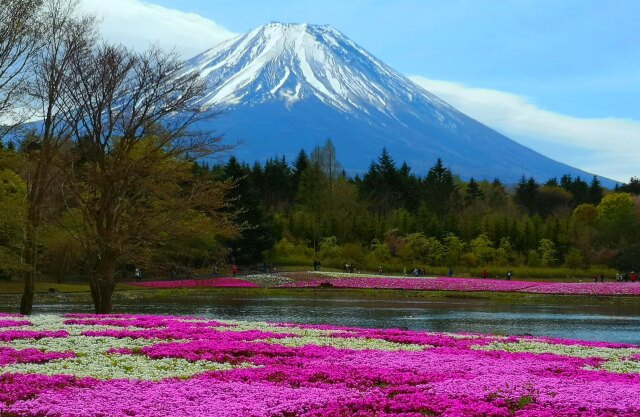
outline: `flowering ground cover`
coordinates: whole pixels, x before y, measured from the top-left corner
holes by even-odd
[[[259,287],[259,285],[242,279],[234,278],[212,278],[210,279],[195,279],[183,280],[161,281],[138,282],[130,283],[130,285],[142,287],[155,288],[225,288],[248,287]]]
[[[100,316],[79,314],[62,316],[36,316],[28,318],[0,316],[0,320],[15,321],[15,325],[0,328],[0,415],[9,417],[152,416],[252,416],[256,417],[385,416],[421,417],[425,416],[568,417],[640,416],[640,346],[528,337],[508,337],[273,323],[217,321],[192,317],[114,315]]]
[[[583,295],[615,295],[640,296],[640,283],[573,283],[539,282],[469,278],[454,278],[440,277],[436,278],[420,277],[393,277],[353,275],[321,272],[301,274],[300,278],[288,283],[283,284],[282,287],[297,288],[329,286],[340,288],[402,289],[407,290],[450,291],[478,291],[501,292],[516,292],[550,294]]]

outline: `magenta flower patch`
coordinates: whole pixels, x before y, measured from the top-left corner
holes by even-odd
[[[351,327],[216,321],[191,317],[124,315],[69,315],[61,316],[34,316],[28,320],[31,332],[0,328],[0,414],[15,417],[163,416],[358,417],[488,416],[499,417],[573,417],[640,416],[640,346],[547,338],[434,333],[393,329],[367,329]]]

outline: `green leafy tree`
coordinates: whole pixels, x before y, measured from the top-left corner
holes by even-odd
[[[443,242],[446,252],[445,261],[448,267],[454,267],[460,263],[461,257],[465,251],[466,245],[464,241],[460,238],[454,234],[450,233],[444,237]]]
[[[579,249],[575,248],[570,248],[565,256],[565,266],[569,268],[576,269],[585,267],[585,261],[584,257]]]
[[[539,257],[539,261],[542,266],[547,267],[552,266],[556,264],[558,260],[558,254],[554,242],[548,239],[541,239],[538,250]]]
[[[341,249],[338,243],[337,236],[329,236],[321,239],[319,243],[319,252],[318,252],[320,259],[325,260],[329,260],[334,261],[342,256]]]
[[[483,265],[488,265],[493,261],[495,254],[495,250],[494,245],[488,235],[483,233],[474,239],[470,242],[470,246],[471,252],[479,263]]]
[[[25,271],[29,268],[23,261],[21,256],[25,241],[24,238],[26,226],[26,205],[25,201],[26,193],[26,184],[21,180],[19,176],[12,171],[7,169],[2,169],[0,172],[0,274],[4,273],[12,275]]]
[[[605,243],[609,245],[614,245],[625,246],[634,240],[637,235],[639,222],[637,213],[633,198],[629,193],[612,193],[605,196],[598,206],[597,227]]]
[[[510,240],[508,237],[503,237],[500,241],[499,247],[495,250],[495,258],[498,264],[503,265],[510,265],[514,263],[515,259],[515,252]]]

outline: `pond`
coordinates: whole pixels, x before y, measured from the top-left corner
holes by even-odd
[[[218,319],[328,324],[377,328],[400,328],[441,332],[466,332],[507,335],[528,335],[640,344],[640,302],[618,302],[614,300],[575,298],[570,297],[545,299],[541,298],[532,301],[445,297],[435,298],[409,298],[389,292],[383,296],[369,297],[344,291],[309,291],[301,293],[265,295],[246,295],[241,291],[217,293],[213,291],[194,295],[178,295],[159,300],[117,299],[115,310],[124,313],[194,315]],[[65,300],[63,294],[58,299],[36,304],[35,313],[93,312],[89,301],[73,297]],[[2,296],[0,300],[0,311],[16,311],[18,297]]]

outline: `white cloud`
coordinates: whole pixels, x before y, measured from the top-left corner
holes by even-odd
[[[563,115],[539,108],[525,97],[496,90],[468,87],[462,84],[447,81],[433,80],[418,76],[410,76],[411,80],[471,117],[517,141],[554,159],[599,175],[623,181],[640,174],[640,121],[615,118],[580,118]]]
[[[156,42],[164,48],[170,49],[174,48],[187,59],[221,42],[236,35],[214,21],[194,13],[189,13],[138,0],[82,0],[81,6],[84,11],[95,14],[102,19],[101,32],[106,39],[132,47],[143,49]]]

